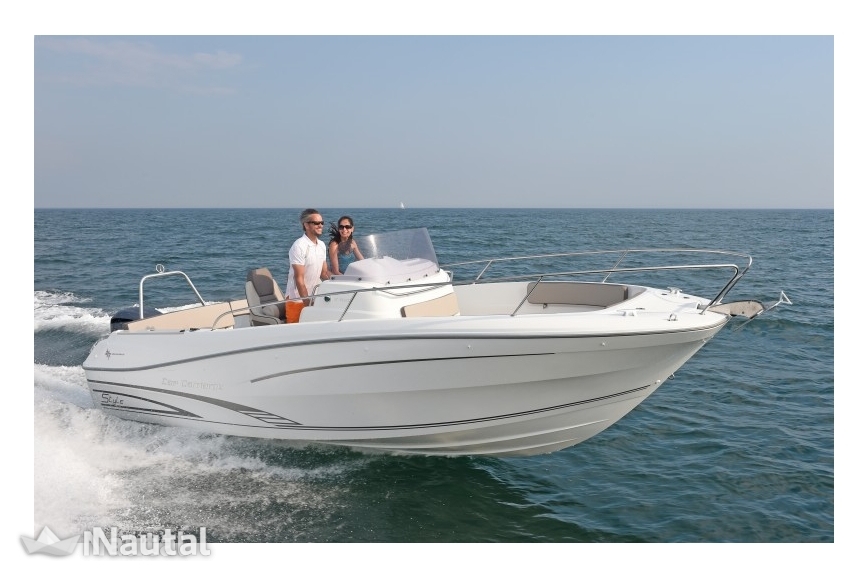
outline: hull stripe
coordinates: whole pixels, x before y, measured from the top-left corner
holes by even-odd
[[[269,428],[314,431],[392,431],[438,428],[460,425],[497,421],[538,414],[614,399],[643,391],[651,387],[651,384],[599,397],[542,408],[492,416],[450,421],[413,424],[399,424],[388,426],[309,426],[272,414],[230,402],[189,394],[179,393],[151,388],[117,383],[101,382],[89,382],[95,384],[101,383],[112,386],[146,390],[185,397],[195,398],[199,401],[230,409],[261,420],[270,424],[266,426],[240,426],[244,427],[265,427]],[[200,420],[206,422],[238,427],[240,425],[227,422],[218,422],[211,420]],[[268,420],[264,419],[258,415],[272,416]],[[128,408],[110,408],[123,411]],[[276,424],[270,420],[279,420]]]

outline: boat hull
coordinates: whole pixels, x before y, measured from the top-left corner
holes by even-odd
[[[482,455],[517,456],[547,453],[580,443],[611,426],[651,394],[725,325],[727,316],[707,313],[701,323],[676,324],[668,331],[584,330],[567,316],[534,320],[534,316],[493,318],[411,319],[302,324],[218,331],[153,332],[116,332],[96,344],[84,365],[94,404],[111,415],[144,422],[191,427],[212,433],[341,445],[363,450],[432,455]]]

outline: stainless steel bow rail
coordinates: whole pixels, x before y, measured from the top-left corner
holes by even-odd
[[[753,260],[750,255],[733,251],[685,248],[634,248],[617,250],[600,250],[477,260],[454,263],[442,267],[452,269],[474,265],[482,266],[471,283],[517,280],[535,280],[534,288],[545,279],[570,276],[595,275],[603,275],[601,282],[607,282],[613,274],[686,270],[706,270],[731,269],[733,274],[712,300],[702,310],[702,314],[710,308],[715,311],[748,318],[735,329],[740,329],[754,318],[783,304],[792,305],[790,300],[782,290],[777,302],[769,306],[754,300],[723,304],[722,300],[743,277],[751,267]],[[485,275],[494,267],[505,264],[512,265],[547,259],[552,259],[604,257],[614,256],[616,260],[615,265],[610,267],[553,273],[525,274],[509,277],[486,278]],[[682,265],[622,266],[629,258],[658,257],[663,255],[713,255],[735,257],[743,261],[741,265],[733,263],[715,263]],[[532,289],[514,311],[513,316],[531,295]],[[680,291],[673,287],[669,287],[672,292]]]

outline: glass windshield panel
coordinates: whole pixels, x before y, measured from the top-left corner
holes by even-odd
[[[417,228],[384,233],[379,233],[356,238],[357,245],[365,258],[390,257],[399,260],[403,260],[416,258],[428,260],[439,266],[435,251],[426,228]]]

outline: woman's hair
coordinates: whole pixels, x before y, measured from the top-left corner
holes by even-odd
[[[331,238],[329,243],[334,242],[340,244],[342,240],[338,226],[342,221],[347,220],[351,226],[355,226],[352,218],[346,215],[340,217],[337,222],[339,224],[331,223],[330,225],[330,229],[329,233]],[[352,230],[348,239],[349,240],[353,240],[353,235]]]

